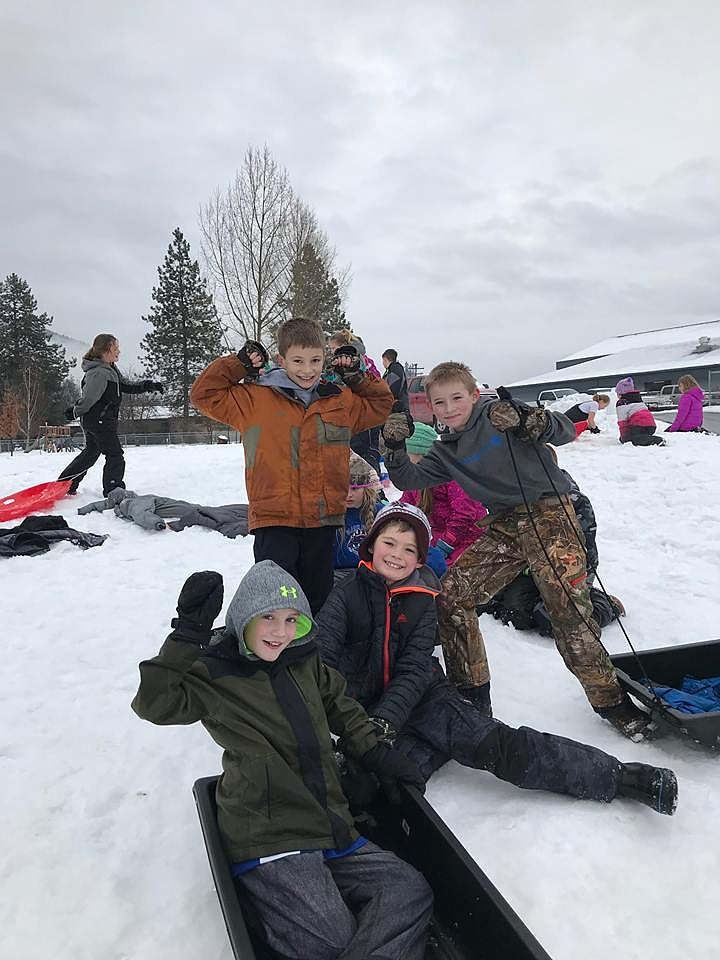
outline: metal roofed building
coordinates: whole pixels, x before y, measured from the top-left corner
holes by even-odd
[[[534,401],[541,390],[571,387],[583,392],[612,387],[623,377],[632,376],[640,392],[657,392],[663,385],[675,383],[683,373],[691,373],[706,391],[720,391],[720,319],[708,321],[617,336],[600,341],[578,352],[558,360],[554,371],[508,384],[517,400]]]

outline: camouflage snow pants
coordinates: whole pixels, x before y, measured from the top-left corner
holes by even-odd
[[[440,639],[442,643],[448,678],[459,687],[479,686],[490,680],[488,661],[475,607],[479,603],[486,603],[528,567],[542,597],[552,623],[556,645],[567,667],[579,679],[593,708],[613,706],[622,700],[622,692],[609,657],[599,641],[600,632],[595,623],[589,594],[584,550],[578,541],[584,543],[583,534],[574,519],[573,507],[568,497],[563,497],[569,518],[556,498],[544,498],[531,506],[533,518],[552,565],[548,562],[523,505],[516,508],[489,526],[486,533],[465,550],[442,578],[442,591],[437,602]],[[553,572],[553,567],[562,580],[563,587]]]

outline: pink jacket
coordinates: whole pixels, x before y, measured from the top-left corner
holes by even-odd
[[[655,427],[656,423],[653,416],[637,391],[632,391],[619,398],[616,407],[619,431],[621,441],[629,439],[630,431],[632,427]]]
[[[433,508],[429,519],[432,530],[432,545],[436,544],[437,540],[441,539],[455,548],[447,559],[448,565],[452,565],[461,553],[486,531],[477,525],[477,521],[488,514],[488,510],[482,503],[472,500],[454,480],[432,488]],[[406,490],[402,495],[399,501],[417,506],[420,499],[421,491]]]
[[[704,395],[701,387],[692,387],[680,395],[677,414],[672,424],[667,428],[667,432],[680,432],[691,431],[703,425],[703,405]]]

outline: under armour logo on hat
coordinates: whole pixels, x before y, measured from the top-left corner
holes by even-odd
[[[291,586],[291,588],[283,584],[280,588],[280,593],[283,598],[289,597],[295,599],[297,598],[297,588]]]

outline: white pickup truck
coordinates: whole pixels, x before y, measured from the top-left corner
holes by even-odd
[[[678,384],[667,384],[661,388],[659,392],[642,393],[642,397],[649,410],[660,410],[677,408],[681,391]],[[710,392],[704,391],[703,405],[706,406],[712,403],[716,403],[720,397],[720,392],[716,391]]]

